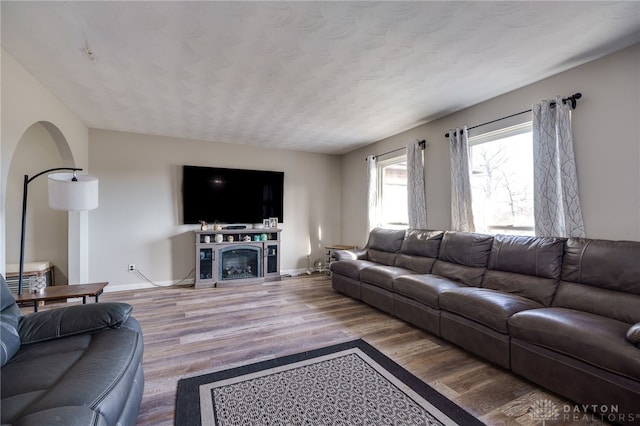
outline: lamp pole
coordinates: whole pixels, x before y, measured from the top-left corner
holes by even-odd
[[[78,180],[75,177],[75,172],[83,170],[80,168],[75,168],[61,167],[59,168],[54,168],[43,171],[29,178],[28,174],[24,176],[23,193],[21,232],[21,240],[20,255],[18,285],[18,295],[22,295],[24,265],[25,240],[26,230],[26,217],[27,207],[28,185],[31,181],[44,174],[56,171],[74,171],[74,180]]]

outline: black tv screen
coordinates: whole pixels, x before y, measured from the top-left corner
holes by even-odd
[[[263,219],[277,217],[279,222],[283,223],[283,202],[284,172],[220,168],[192,166],[184,165],[183,170],[183,223],[188,224],[195,224],[201,221],[227,223],[262,223]]]

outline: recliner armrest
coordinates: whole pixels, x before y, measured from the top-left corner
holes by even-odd
[[[117,302],[76,305],[28,314],[20,318],[18,331],[20,336],[21,344],[25,345],[80,334],[90,334],[103,329],[120,327],[129,317],[133,309],[129,304]]]
[[[640,348],[640,322],[631,326],[627,332],[626,337],[629,342],[633,344],[637,347]]]
[[[356,250],[355,248],[351,250],[335,250],[334,254],[337,260],[367,260],[367,250],[365,249]]]

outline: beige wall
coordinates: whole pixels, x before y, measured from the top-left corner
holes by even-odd
[[[384,140],[341,157],[133,134],[89,129],[9,55],[2,50],[2,125],[0,159],[0,271],[4,271],[7,245],[16,246],[19,242],[5,237],[5,205],[17,201],[6,199],[6,186],[9,168],[19,141],[33,123],[50,122],[61,130],[69,146],[69,156],[62,155],[63,165],[83,167],[100,178],[100,208],[89,213],[69,215],[69,277],[70,281],[109,280],[114,286],[139,283],[140,279],[125,271],[127,263],[134,263],[153,280],[166,283],[181,279],[193,269],[193,227],[179,224],[180,165],[185,164],[277,170],[285,171],[285,221],[283,228],[282,268],[289,271],[306,269],[306,256],[310,251],[312,260],[322,257],[322,245],[339,243],[363,245],[366,239],[365,156],[400,147],[415,139],[427,139],[425,176],[429,227],[446,230],[450,225],[449,149],[444,134],[451,127],[477,124],[526,109],[540,99],[581,92],[584,96],[573,116],[575,147],[585,225],[589,238],[640,239],[640,44]]]
[[[285,175],[284,223],[282,227],[281,267],[286,273],[307,268],[307,254],[311,253],[311,261],[322,256],[322,246],[340,242],[340,158],[336,156],[191,140],[91,129],[90,134],[90,160],[92,172],[100,178],[100,207],[92,213],[90,229],[92,244],[90,259],[92,281],[109,280],[113,287],[139,285],[142,279],[126,271],[127,264],[134,263],[139,270],[154,281],[164,284],[177,281],[187,276],[195,266],[195,251],[193,230],[198,229],[198,225],[181,225],[181,166],[186,164],[205,166],[283,171]]]
[[[9,199],[6,192],[10,166],[19,143],[27,130],[36,123],[44,123],[49,129],[63,136],[55,140],[59,155],[52,160],[55,164],[50,167],[60,166],[60,156],[64,166],[84,168],[88,172],[88,128],[50,92],[12,57],[2,48],[1,55],[1,128],[0,159],[0,272],[4,272],[7,259],[7,246],[19,247],[20,241],[14,237],[8,238],[6,233],[7,227],[16,225],[6,222],[5,208],[13,208],[13,203],[21,203],[22,195],[17,199]],[[88,266],[85,255],[89,251],[87,226],[88,220],[88,212],[68,213],[69,232],[68,236],[69,246],[69,279],[73,282],[86,281]],[[42,170],[22,170],[22,174],[36,173]],[[46,164],[47,160],[46,156],[42,155],[42,164]],[[31,235],[29,227],[26,232]]]
[[[450,175],[448,142],[444,135],[450,128],[475,125],[531,108],[532,103],[558,95],[565,96],[581,91],[583,97],[572,117],[580,196],[587,236],[593,238],[640,240],[640,44],[616,53],[458,112],[344,155],[342,159],[343,182],[342,189],[342,238],[344,242],[362,244],[366,242],[365,220],[366,216],[365,157],[370,154],[376,155],[405,145],[415,139],[425,139],[429,142],[425,152],[425,171],[428,226],[434,229],[448,229],[450,225]],[[525,114],[515,120],[530,120],[530,114]],[[452,82],[451,95],[455,97],[455,82]],[[483,127],[482,131],[489,131],[491,127]],[[514,120],[500,124],[514,124]]]
[[[7,182],[7,206],[6,211],[7,241],[12,243],[7,245],[7,263],[19,263],[23,185],[25,173],[32,176],[40,171],[56,167],[62,167],[62,160],[56,145],[51,136],[42,124],[38,123],[30,127],[24,134],[16,148],[10,167]],[[68,233],[67,212],[54,210],[48,208],[48,185],[46,176],[42,176],[30,182],[28,191],[27,228],[25,240],[25,262],[44,260],[52,262],[55,268],[55,284],[60,285],[67,284],[68,244]]]

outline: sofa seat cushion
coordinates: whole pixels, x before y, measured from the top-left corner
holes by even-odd
[[[379,266],[373,266],[363,269],[360,274],[360,280],[364,283],[372,284],[390,291],[393,291],[392,283],[394,279],[401,276],[415,273],[414,271],[404,268],[399,267],[378,265]]]
[[[640,380],[640,350],[628,341],[625,337],[630,324],[591,313],[556,307],[521,312],[514,315],[509,320],[509,327],[512,337],[530,343],[553,350],[592,365],[617,374],[621,374],[636,380]]]
[[[360,279],[360,274],[362,270],[368,267],[372,267],[378,265],[377,263],[367,260],[349,259],[333,262],[330,267],[332,272],[352,278],[359,281]]]
[[[541,304],[514,294],[504,293],[489,289],[479,288],[460,288],[444,290],[440,295],[439,302],[442,309],[479,323],[501,333],[509,333],[508,321],[509,317],[516,313],[525,310],[545,307]]]
[[[393,288],[395,292],[401,295],[415,300],[435,309],[440,309],[439,300],[439,296],[442,291],[449,289],[464,287],[461,283],[442,277],[435,275],[428,274],[424,275],[406,275],[396,278],[393,283]]]

